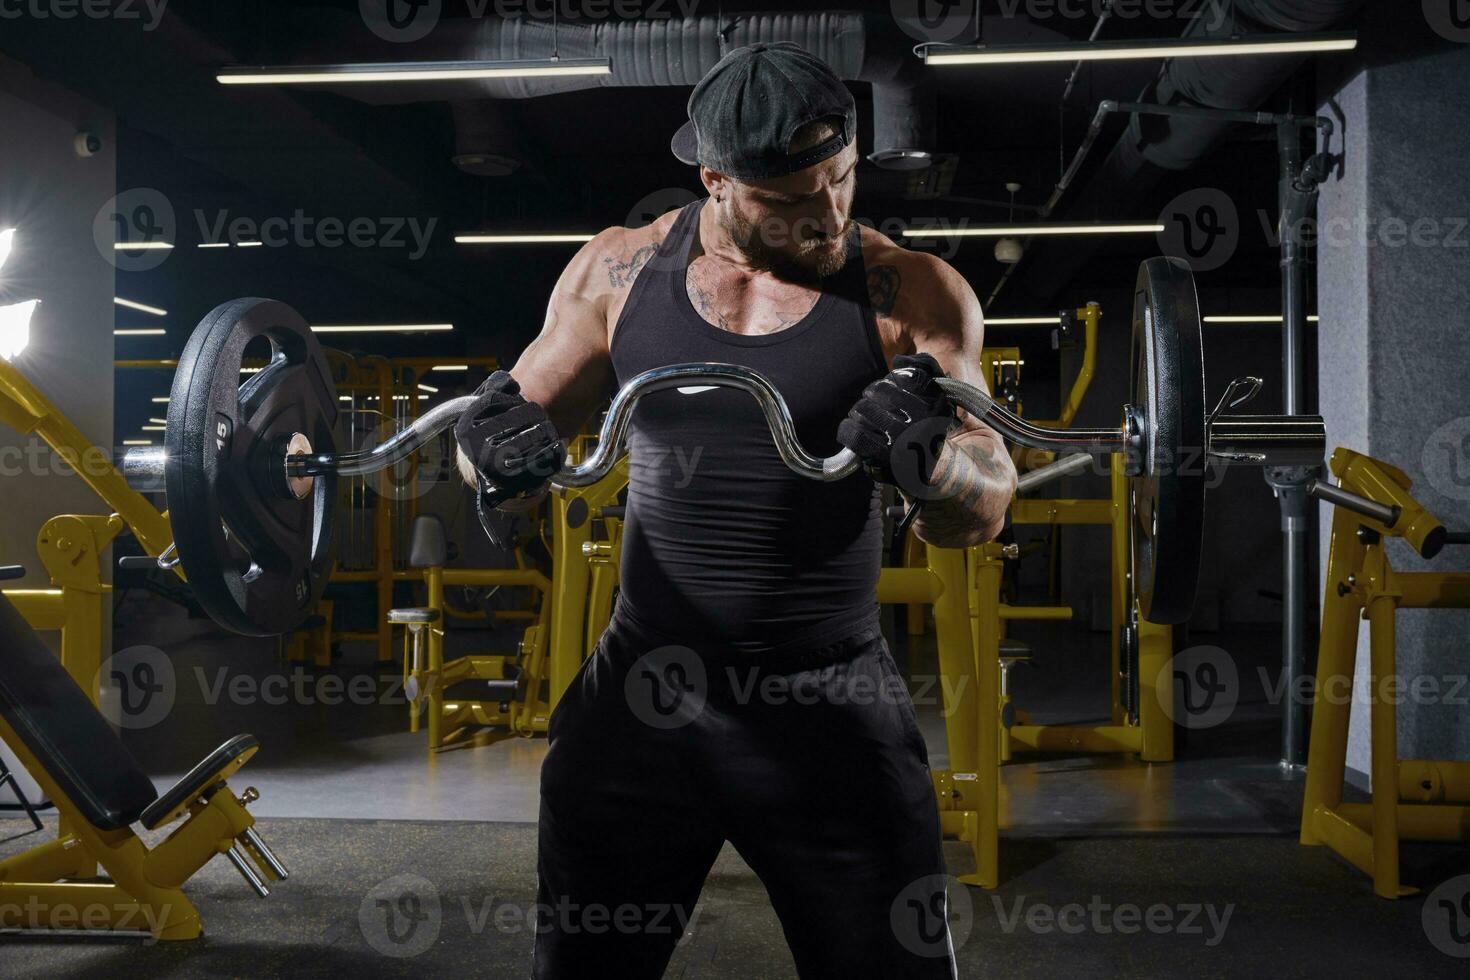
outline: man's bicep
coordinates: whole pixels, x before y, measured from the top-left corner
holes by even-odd
[[[988,383],[982,367],[982,353],[984,341],[984,319],[980,302],[970,286],[955,270],[939,260],[930,260],[926,271],[930,280],[924,289],[915,291],[921,305],[913,311],[912,319],[908,326],[915,351],[933,356],[947,376],[988,391]]]
[[[524,397],[543,406],[560,435],[569,439],[579,432],[599,405],[611,395],[616,384],[609,351],[605,314],[595,302],[559,284],[551,300],[542,333],[527,347],[510,372],[520,385]]]

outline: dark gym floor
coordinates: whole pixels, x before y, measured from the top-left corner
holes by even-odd
[[[237,678],[279,675],[274,643],[223,636],[159,603],[130,605],[121,617],[116,649],[145,643],[163,650],[175,668],[172,707],[156,724],[123,732],[130,747],[162,786],[225,738],[243,730],[259,735],[265,747],[234,783],[259,787],[260,829],[293,872],[267,900],[256,899],[226,862],[214,861],[185,887],[205,921],[206,936],[194,943],[155,943],[119,938],[0,935],[0,975],[7,977],[108,976],[421,976],[449,972],[492,978],[526,976],[531,938],[525,919],[534,900],[536,778],[545,740],[510,740],[426,758],[422,736],[406,734],[406,709],[356,649],[331,671],[306,673],[284,704],[268,704]],[[1219,727],[1187,734],[1177,763],[1149,766],[1115,756],[1050,758],[1013,764],[1003,770],[1002,888],[952,895],[951,921],[963,977],[1300,976],[1353,973],[1465,976],[1465,964],[1431,942],[1424,926],[1425,894],[1438,883],[1470,872],[1470,853],[1458,848],[1405,848],[1405,878],[1427,891],[1396,903],[1375,898],[1365,877],[1324,850],[1301,848],[1295,838],[1302,783],[1276,766],[1276,712],[1248,683],[1239,708]],[[795,973],[778,924],[755,874],[728,847],[710,878],[668,977],[790,977]],[[1040,721],[1083,721],[1105,713],[1107,639],[1076,624],[1028,624],[1018,632],[1036,651],[1036,667],[1013,670],[1012,695]],[[1274,633],[1237,633],[1195,638],[1228,649],[1251,679],[1274,658]],[[378,899],[413,894],[426,916],[415,931],[390,934]],[[944,765],[943,728],[935,707],[920,704],[935,766]],[[360,703],[336,703],[327,676],[362,677]],[[920,676],[933,661],[931,641],[898,652]],[[952,841],[946,847],[954,875],[971,870],[968,847]],[[48,831],[0,844],[0,856],[40,841]],[[0,817],[0,838],[25,829],[21,821]]]

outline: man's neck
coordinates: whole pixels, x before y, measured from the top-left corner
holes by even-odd
[[[695,252],[690,256],[691,260],[701,254],[706,255],[742,275],[750,278],[767,277],[785,282],[767,267],[756,263],[739,247],[719,220],[716,209],[718,205],[708,197],[698,216],[698,230]]]

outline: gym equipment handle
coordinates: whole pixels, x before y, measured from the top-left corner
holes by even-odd
[[[1385,527],[1392,528],[1398,522],[1401,512],[1397,506],[1383,504],[1366,497],[1353,493],[1338,486],[1319,479],[1311,482],[1307,487],[1308,496],[1349,510],[1376,521]]]
[[[1094,457],[1086,453],[1078,453],[1055,461],[1049,464],[1030,471],[1020,476],[1017,483],[1017,494],[1023,493],[1056,479],[1085,472],[1093,465]]]

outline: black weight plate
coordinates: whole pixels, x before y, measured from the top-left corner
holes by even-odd
[[[1141,433],[1139,474],[1130,480],[1132,520],[1132,577],[1141,616],[1151,622],[1170,626],[1185,622],[1193,610],[1202,558],[1205,487],[1206,408],[1201,323],[1196,290],[1190,267],[1181,259],[1160,257],[1144,261],[1137,277],[1132,333],[1131,375],[1133,386],[1130,401],[1137,409]]]
[[[291,630],[304,620],[320,596],[331,573],[336,476],[317,477],[307,496],[297,500],[284,485],[284,445],[294,433],[305,434],[315,452],[332,452],[338,400],[327,361],[308,325],[291,307],[271,299],[243,298],[220,305],[200,322],[180,356],[167,415],[165,484],[170,520],[182,569],[201,607],[221,626],[245,635],[273,635]],[[262,335],[270,339],[270,364],[241,383],[241,359],[249,340]]]

